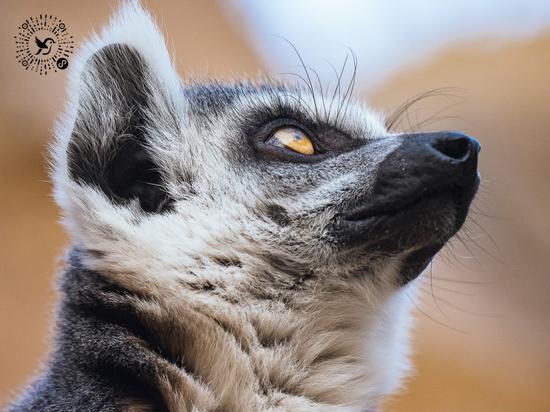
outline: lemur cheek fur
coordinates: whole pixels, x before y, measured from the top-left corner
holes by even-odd
[[[135,1],[125,3],[102,32],[86,43],[72,67],[69,103],[57,126],[53,150],[55,195],[72,242],[62,277],[54,350],[45,370],[10,407],[10,411],[116,410],[229,411],[375,411],[385,397],[397,391],[410,368],[408,360],[409,313],[414,300],[415,279],[442,246],[462,226],[478,184],[476,141],[456,132],[403,136],[386,131],[381,118],[361,103],[315,93],[306,87],[269,80],[229,83],[183,83],[174,70],[163,38],[150,15]],[[315,112],[314,101],[333,98],[333,111]],[[335,109],[346,105],[345,113]]]

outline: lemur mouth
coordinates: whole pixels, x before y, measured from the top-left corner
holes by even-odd
[[[455,185],[448,186],[418,194],[418,190],[391,202],[383,201],[356,208],[341,217],[337,227],[347,248],[360,248],[380,255],[399,254],[404,253],[400,279],[406,283],[417,277],[425,268],[436,254],[454,234],[458,232],[464,223],[471,203],[479,185],[479,179],[477,176],[467,188]]]
[[[378,243],[387,238],[394,238],[398,235],[396,248],[409,247],[408,241],[404,241],[401,237],[409,237],[411,242],[419,244],[430,238],[437,238],[446,240],[457,232],[465,221],[471,202],[477,191],[480,181],[477,175],[468,186],[454,184],[429,190],[421,188],[389,198],[373,199],[365,206],[360,206],[343,215],[341,221],[349,230],[356,231],[365,243]]]
[[[479,179],[477,176],[468,192],[458,185],[452,185],[433,189],[415,190],[404,195],[371,203],[365,206],[361,206],[344,215],[344,219],[350,222],[358,222],[367,223],[368,219],[390,217],[400,214],[413,214],[417,211],[427,215],[430,211],[428,205],[431,203],[442,203],[438,201],[440,200],[445,203],[449,202],[454,202],[458,211],[467,212],[469,204],[479,185]]]

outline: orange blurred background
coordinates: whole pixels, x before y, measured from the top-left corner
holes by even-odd
[[[550,32],[488,48],[483,38],[445,48],[421,63],[405,67],[375,89],[360,84],[358,94],[376,108],[390,112],[406,100],[428,90],[453,86],[411,107],[400,129],[461,129],[482,141],[481,172],[484,183],[466,230],[442,254],[424,280],[414,336],[416,372],[408,381],[405,390],[386,405],[386,411],[484,411],[550,411],[550,217]],[[69,242],[58,222],[58,211],[52,199],[45,156],[53,122],[64,103],[66,74],[62,72],[43,76],[23,70],[16,61],[13,38],[22,19],[44,12],[63,18],[78,44],[94,29],[104,24],[117,4],[113,2],[27,1],[0,3],[0,91],[0,188],[2,196],[0,210],[0,404],[11,398],[37,369],[47,353],[55,303],[55,281],[57,262]],[[270,71],[255,52],[248,32],[215,1],[160,1],[147,5],[161,22],[181,74],[188,79],[193,73],[216,77],[253,76]]]

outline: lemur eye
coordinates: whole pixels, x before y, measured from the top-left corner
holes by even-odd
[[[313,155],[315,151],[312,141],[303,131],[297,128],[286,126],[276,130],[267,140],[266,143],[271,144],[278,147],[290,149],[291,150],[304,155]]]

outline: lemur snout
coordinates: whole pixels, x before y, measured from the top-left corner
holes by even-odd
[[[377,172],[377,180],[369,203],[376,205],[377,212],[388,213],[405,208],[418,201],[423,200],[446,193],[448,198],[457,204],[458,208],[465,213],[479,185],[479,177],[477,168],[480,145],[478,141],[461,132],[446,131],[440,132],[409,134],[400,136],[402,140],[402,144],[382,161]],[[427,213],[428,209],[421,209],[420,213]]]
[[[480,145],[476,140],[460,132],[447,131],[441,132],[396,135],[401,144],[379,164],[372,190],[344,215],[337,225],[337,230],[353,245],[361,244],[373,250],[395,253],[417,247],[421,252],[418,261],[408,263],[412,273],[405,276],[408,281],[418,275],[424,266],[446,241],[460,229],[466,217],[470,204],[474,197],[479,185],[479,177],[477,168]]]
[[[402,145],[384,161],[379,170],[383,174],[387,172],[394,173],[401,173],[409,175],[421,185],[420,190],[442,186],[452,184],[460,186],[470,186],[477,177],[478,154],[481,146],[477,140],[461,132],[446,131],[439,132],[404,135]],[[391,170],[384,170],[386,167]]]

